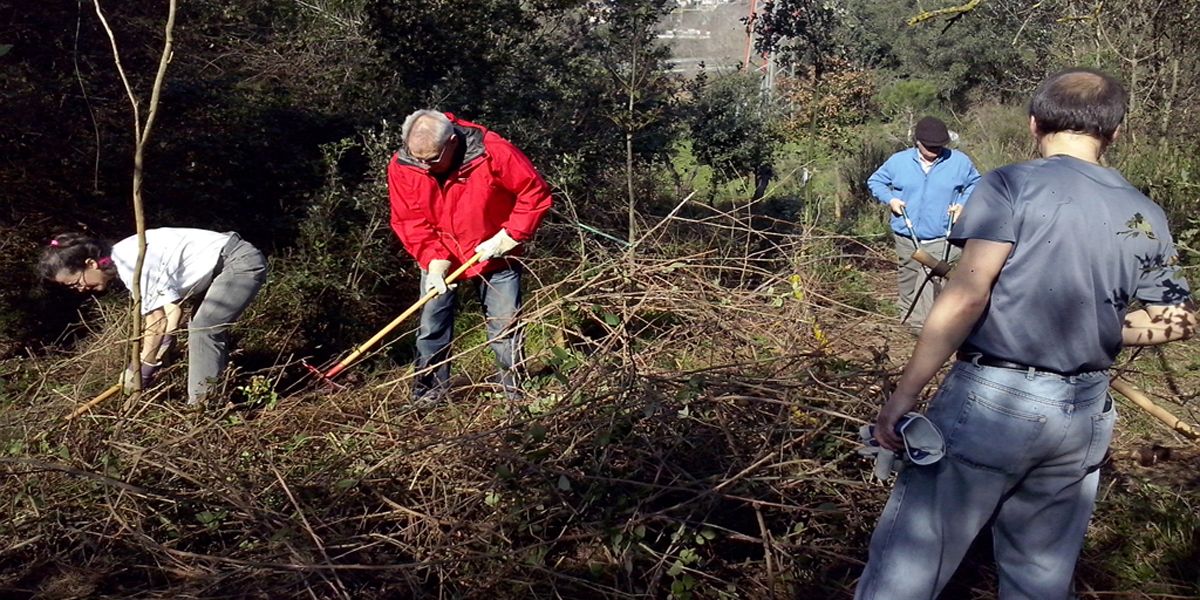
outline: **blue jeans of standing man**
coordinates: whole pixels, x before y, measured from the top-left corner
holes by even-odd
[[[899,477],[871,539],[868,563],[856,589],[856,600],[934,600],[946,584],[979,531],[990,522],[999,569],[999,600],[1066,600],[1072,597],[1072,576],[1094,506],[1100,466],[1112,437],[1116,416],[1108,390],[1108,373],[1101,371],[1066,377],[1048,373],[982,366],[962,361],[955,364],[926,413],[946,438],[946,457],[931,466],[908,466]]]
[[[520,268],[515,266],[482,275],[477,278],[479,298],[484,307],[489,345],[494,353],[501,384],[510,398],[520,394],[513,367],[519,363],[522,344],[515,320],[521,305]],[[450,351],[456,307],[456,294],[452,291],[429,300],[423,307],[416,343],[417,357],[415,365],[416,375],[413,386],[413,398],[419,400],[434,399],[447,391],[450,374]],[[422,271],[420,286],[424,289],[426,273]]]

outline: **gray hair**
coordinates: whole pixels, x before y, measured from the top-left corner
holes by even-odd
[[[413,112],[406,118],[402,126],[402,140],[407,148],[410,144],[410,136],[415,136],[423,142],[428,143],[437,148],[442,148],[453,133],[453,125],[449,119],[444,113],[429,109],[421,109]]]

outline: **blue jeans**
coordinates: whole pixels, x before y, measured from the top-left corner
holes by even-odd
[[[900,475],[872,537],[868,563],[856,589],[856,600],[933,600],[945,586],[978,532],[990,523],[998,567],[1000,600],[1066,600],[1072,597],[1072,576],[1094,506],[1099,470],[1112,436],[1116,415],[1108,391],[1108,372],[1095,372],[1069,377],[956,362],[926,413],[946,438],[946,457],[931,466],[908,466]]]
[[[513,397],[520,394],[513,366],[519,363],[522,343],[516,327],[516,317],[521,306],[520,273],[518,266],[482,275],[477,278],[479,298],[484,307],[489,345],[494,352],[501,383],[507,395]],[[450,351],[456,307],[456,294],[452,291],[429,300],[423,307],[416,341],[417,359],[415,363],[416,375],[413,386],[414,400],[445,393],[448,389],[450,374]],[[422,271],[420,289],[424,289],[426,273]]]

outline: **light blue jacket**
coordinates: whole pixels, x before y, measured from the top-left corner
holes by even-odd
[[[887,205],[894,197],[906,202],[906,209],[918,239],[927,240],[945,237],[949,223],[947,211],[951,204],[965,204],[979,179],[980,175],[968,156],[958,150],[944,149],[927,175],[920,165],[918,150],[914,147],[896,153],[868,178],[867,185],[880,203]],[[891,229],[899,235],[909,237],[910,233],[901,216],[892,216]]]

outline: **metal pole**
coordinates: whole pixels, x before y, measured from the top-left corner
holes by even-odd
[[[751,53],[753,45],[755,14],[756,0],[750,0],[747,21],[747,37],[744,56],[744,64],[746,69],[749,70],[750,64]]]

